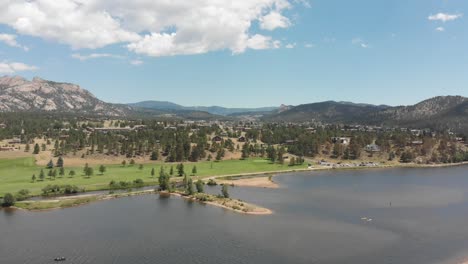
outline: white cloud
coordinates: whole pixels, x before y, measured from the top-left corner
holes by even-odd
[[[439,13],[435,15],[430,15],[428,18],[429,20],[434,21],[441,21],[443,22],[452,21],[460,18],[463,17],[463,14],[451,14],[443,13]]]
[[[434,29],[437,30],[435,31],[441,32],[445,31],[445,28],[443,27],[438,27]]]
[[[290,49],[292,49],[296,47],[296,43],[288,43],[285,47],[285,48]]]
[[[268,14],[260,18],[260,28],[267,30],[273,30],[279,28],[286,28],[290,26],[291,24],[290,20],[286,17],[285,17],[278,12],[274,11],[273,11]]]
[[[362,48],[370,48],[370,45],[360,38],[355,38],[352,40],[352,44],[355,45],[360,46]]]
[[[2,61],[4,62],[0,62],[0,73],[5,74],[11,74],[22,71],[33,71],[38,70],[38,67],[29,65],[23,63],[17,62],[12,62]]]
[[[18,43],[16,39],[17,37],[16,35],[10,34],[0,34],[0,42],[2,42],[12,47],[20,48],[26,51],[30,50],[29,49],[29,48]]]
[[[124,57],[119,55],[104,53],[93,53],[86,55],[82,55],[78,53],[75,53],[70,56],[81,61],[84,61],[92,59],[106,58],[110,58],[123,59]]]
[[[144,62],[141,60],[135,59],[137,60],[132,60],[131,59],[130,64],[135,66],[142,65]]]
[[[314,48],[315,46],[315,45],[311,43],[308,43],[304,44],[304,47],[307,48]]]
[[[186,54],[197,54],[220,50],[229,50],[235,53],[240,53],[248,49],[276,48],[280,43],[268,36],[258,35],[251,32],[252,25],[258,22],[263,29],[270,30],[289,27],[291,22],[284,14],[284,10],[292,8],[293,4],[300,4],[304,2],[295,0],[189,0],[139,0],[135,1],[121,0],[0,0],[0,24],[7,24],[21,34],[35,36],[69,45],[75,49],[87,48],[94,49],[113,44],[124,44],[131,51],[152,56],[166,56]]]

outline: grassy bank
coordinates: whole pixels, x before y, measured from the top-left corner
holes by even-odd
[[[47,175],[48,170],[41,166],[36,165],[33,158],[2,159],[0,161],[0,197],[7,193],[15,193],[22,189],[28,189],[31,195],[40,195],[44,187],[48,185],[75,185],[88,191],[100,190],[109,188],[108,184],[111,180],[118,182],[122,181],[131,182],[137,179],[142,179],[146,185],[157,184],[157,177],[161,166],[165,167],[166,171],[169,171],[170,167],[174,165],[174,172],[177,164],[157,163],[144,164],[143,169],[140,169],[138,164],[132,166],[130,165],[123,166],[119,164],[111,165],[106,165],[106,171],[103,175],[99,174],[97,165],[94,169],[95,174],[90,177],[85,177],[83,173],[83,167],[67,167],[65,158],[65,176],[53,179],[49,179]],[[307,168],[305,165],[290,167],[286,164],[273,164],[266,160],[262,159],[250,159],[246,160],[227,160],[219,162],[210,162],[184,163],[186,173],[190,176],[193,166],[197,167],[196,178],[202,178],[230,175],[288,171]],[[34,173],[38,180],[40,169],[44,169],[46,177],[43,181],[37,181],[33,182],[31,178]],[[75,170],[76,174],[73,178],[67,175],[70,170]],[[151,176],[151,168],[155,169],[155,177]]]
[[[23,201],[15,203],[15,207],[21,209],[35,211],[41,211],[65,208],[83,205],[92,202],[132,196],[150,194],[156,194],[158,193],[151,190],[141,191],[103,195],[91,195],[72,197],[62,197],[48,200],[28,201]],[[272,214],[271,210],[236,199],[229,198],[225,198],[213,195],[203,193],[199,193],[189,196],[180,191],[172,193],[164,192],[159,193],[162,195],[171,195],[181,197],[187,200],[196,201],[201,203],[219,207],[239,213],[257,215],[265,215]]]

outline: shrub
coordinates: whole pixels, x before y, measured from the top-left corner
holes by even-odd
[[[16,200],[16,198],[10,193],[6,193],[4,197],[3,198],[2,206],[7,207],[13,206],[15,204]]]

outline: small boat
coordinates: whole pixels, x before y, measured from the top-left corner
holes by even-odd
[[[64,257],[58,257],[54,258],[54,261],[58,262],[59,261],[64,261],[67,259]]]
[[[368,220],[367,218],[367,222],[371,222],[373,219],[369,218]]]
[[[362,217],[361,220],[367,220],[367,217]]]

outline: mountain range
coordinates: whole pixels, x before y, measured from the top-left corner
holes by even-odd
[[[468,132],[468,98],[460,96],[440,96],[428,99],[414,105],[406,106],[395,106],[360,104],[330,101],[300,105],[280,113],[268,115],[263,117],[263,121],[286,122],[319,122],[331,124],[335,123],[346,124],[357,124],[380,125],[412,127],[442,129],[451,129],[455,131],[461,131]]]
[[[455,131],[468,132],[468,98],[460,96],[442,96],[431,98],[411,106],[397,106],[362,104],[330,101],[292,106],[282,105],[278,107],[243,108],[229,108],[218,106],[205,107],[201,106],[184,106],[170,102],[160,101],[147,101],[129,104],[117,104],[107,103],[97,98],[88,91],[75,84],[55,82],[46,80],[36,77],[31,81],[18,76],[5,76],[0,78],[0,112],[37,111],[99,115],[104,116],[137,117],[152,117],[211,120],[216,119],[233,120],[247,117],[269,122],[317,122],[331,124],[356,124],[381,125],[444,129],[450,128]]]
[[[127,104],[133,107],[152,109],[159,110],[181,110],[198,111],[207,112],[211,114],[225,116],[236,114],[249,112],[250,113],[261,112],[265,113],[266,112],[270,112],[278,109],[278,107],[271,107],[249,108],[229,108],[218,106],[184,106],[170,102],[164,101],[142,101],[142,102]]]

